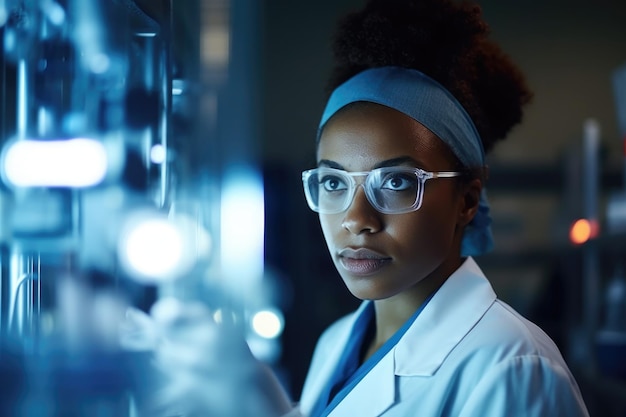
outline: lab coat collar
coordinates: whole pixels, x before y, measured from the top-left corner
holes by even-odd
[[[395,374],[401,376],[432,376],[439,368],[450,353],[475,325],[486,312],[496,299],[496,295],[487,279],[472,257],[468,257],[459,269],[453,273],[439,289],[399,342],[394,350],[395,362]]]
[[[360,304],[357,310],[351,314],[341,319],[346,322],[341,327],[342,331],[337,333],[337,337],[325,353],[325,360],[313,379],[306,382],[311,385],[304,391],[310,395],[301,398],[300,405],[301,410],[304,410],[306,414],[313,408],[315,402],[324,389],[335,370],[346,346],[357,318],[365,311],[370,301],[367,301]],[[333,331],[338,331],[336,325],[329,330]],[[388,373],[393,376],[393,366]]]
[[[383,357],[379,362],[330,414],[330,416],[378,416],[395,403],[396,376],[433,376],[453,349],[485,313],[495,300],[496,296],[491,286],[478,266],[472,258],[467,258],[460,268],[447,279],[394,348]],[[356,319],[363,311],[369,301],[363,303],[354,315],[348,328],[352,328]],[[345,339],[337,344],[339,355],[345,344]]]
[[[340,416],[357,416],[362,417],[379,416],[386,410],[395,403],[396,382],[394,372],[394,360],[392,350],[385,355],[379,362],[352,390],[336,407],[329,415],[329,417]]]

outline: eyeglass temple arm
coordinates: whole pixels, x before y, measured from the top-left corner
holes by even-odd
[[[470,169],[468,172],[450,171],[432,172],[432,178],[447,178],[460,176],[466,173],[477,176],[485,181],[489,178],[489,167],[486,165],[480,168]]]
[[[454,171],[444,171],[440,172],[431,172],[432,176],[432,178],[446,178],[457,177],[463,175],[463,173],[462,172]]]

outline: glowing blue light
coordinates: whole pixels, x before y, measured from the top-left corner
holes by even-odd
[[[59,4],[52,0],[43,0],[39,3],[42,10],[51,23],[57,26],[61,26],[65,21],[66,16],[65,11]]]
[[[223,189],[221,205],[221,232],[220,236],[222,269],[225,276],[230,280],[231,285],[238,286],[250,284],[262,278],[264,266],[264,192],[261,176],[251,170],[239,169],[226,174]]]
[[[45,186],[54,187],[87,187],[96,185],[103,181],[107,174],[108,160],[107,151],[103,143],[95,139],[75,138],[75,139],[51,141],[31,140],[20,140],[9,143],[2,154],[2,174],[5,181],[10,185],[21,187]]]
[[[253,330],[260,336],[267,339],[272,339],[277,337],[282,333],[284,326],[284,320],[282,315],[279,311],[272,309],[268,309],[259,311],[253,315],[251,323]]]
[[[6,9],[5,0],[0,0],[0,27],[1,27],[5,24],[8,19],[8,13]]]
[[[183,256],[183,238],[175,227],[165,219],[154,218],[142,221],[129,228],[123,236],[121,253],[124,257],[126,265],[143,277],[155,279],[170,277],[178,269]]]
[[[160,144],[155,144],[150,150],[150,159],[152,163],[157,164],[161,164],[165,162],[166,158],[166,150],[164,146]]]
[[[187,274],[200,258],[208,258],[212,241],[207,231],[203,228],[199,227],[195,221],[184,215],[180,215],[170,218],[160,213],[144,210],[129,215],[121,232],[118,243],[118,253],[123,267],[131,276],[139,281],[148,282],[160,282],[179,278]]]
[[[97,53],[90,57],[88,65],[90,70],[95,74],[103,74],[107,72],[111,66],[111,59],[106,54],[102,53]]]

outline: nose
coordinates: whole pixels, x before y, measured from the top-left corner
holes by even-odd
[[[376,233],[382,230],[382,223],[381,214],[369,202],[365,193],[363,186],[358,186],[351,204],[345,212],[345,215],[341,226],[353,234]]]

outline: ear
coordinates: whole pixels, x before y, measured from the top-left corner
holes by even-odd
[[[463,186],[457,222],[459,227],[464,227],[470,223],[478,210],[479,203],[483,185],[482,181],[479,179],[474,179]]]

